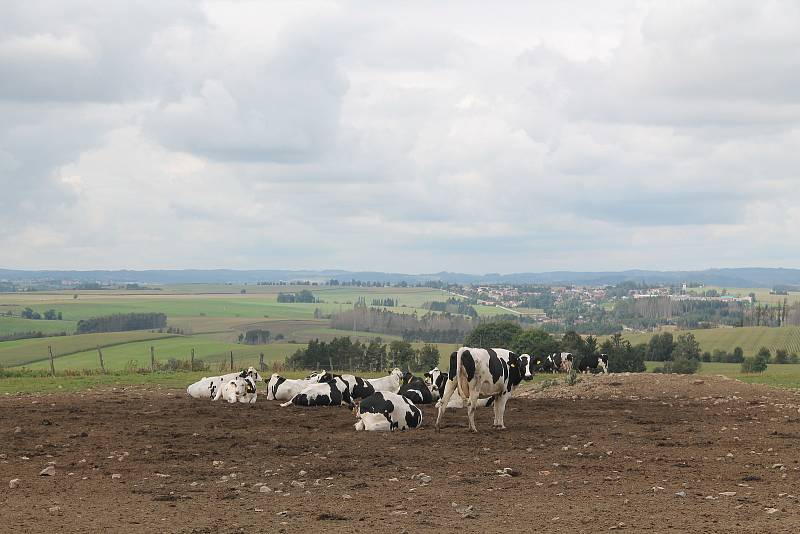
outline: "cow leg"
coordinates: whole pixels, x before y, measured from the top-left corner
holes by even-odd
[[[454,393],[457,388],[457,384],[455,380],[448,380],[445,387],[445,391],[440,401],[439,410],[436,421],[435,425],[435,429],[438,431],[440,427],[440,422],[447,408],[449,402]]]
[[[496,426],[496,428],[501,429],[505,429],[504,420],[504,415],[506,403],[511,394],[505,393],[495,398],[494,407],[495,405],[495,411],[498,415],[499,419],[499,422]]]
[[[471,387],[470,391],[470,395],[467,408],[468,414],[469,426],[470,430],[474,433],[478,433],[475,423],[475,413],[477,409],[479,394],[479,389],[476,384],[476,387]]]
[[[498,412],[499,402],[498,404],[497,399],[495,396],[495,400],[492,404],[492,405],[494,416],[493,428],[498,428],[501,424],[499,410]]]

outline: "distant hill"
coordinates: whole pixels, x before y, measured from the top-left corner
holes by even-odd
[[[662,271],[632,270],[613,272],[580,272],[564,271],[504,274],[492,273],[480,275],[445,272],[426,274],[410,274],[362,271],[322,270],[154,270],[31,271],[0,269],[0,281],[49,280],[74,280],[83,282],[176,284],[181,283],[247,283],[310,280],[319,281],[334,279],[341,281],[359,280],[364,281],[413,284],[430,281],[465,284],[522,283],[557,285],[564,284],[596,285],[615,284],[625,281],[632,281],[650,284],[676,284],[691,282],[733,288],[762,287],[771,288],[778,285],[800,285],[800,269],[766,268],[725,268],[697,271]]]

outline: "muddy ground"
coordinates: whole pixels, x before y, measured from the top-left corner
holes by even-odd
[[[634,532],[800,532],[800,394],[722,379],[641,375],[610,375],[585,379],[574,387],[555,386],[509,401],[505,431],[491,431],[492,409],[478,412],[479,435],[467,433],[465,413],[449,412],[442,432],[433,431],[434,410],[426,406],[423,429],[400,433],[355,433],[352,414],[345,408],[282,408],[262,398],[254,407],[188,400],[181,391],[135,389],[0,398],[0,519],[6,531],[23,532],[397,532],[596,532],[619,530]],[[38,476],[51,461],[55,468],[54,476]],[[514,476],[500,476],[502,469],[512,467]]]

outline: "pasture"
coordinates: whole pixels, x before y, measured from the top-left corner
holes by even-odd
[[[478,435],[467,432],[463,410],[448,412],[441,433],[433,431],[434,408],[423,407],[423,428],[389,434],[354,432],[354,417],[345,407],[283,408],[261,397],[255,405],[232,405],[187,399],[184,390],[150,386],[28,396],[0,396],[0,428],[6,429],[1,449],[0,477],[6,486],[3,495],[4,520],[11,525],[37,525],[38,530],[94,532],[363,532],[597,532],[615,530],[638,532],[796,532],[800,527],[796,438],[800,433],[798,394],[711,377],[649,375],[588,377],[574,387],[560,386],[529,390],[508,403],[505,431],[491,431],[491,409],[477,411]],[[56,474],[43,478],[38,472],[52,462]],[[19,479],[17,488],[7,488],[10,479]],[[514,476],[502,476],[505,468],[512,468]]]
[[[783,349],[800,354],[800,327],[783,327],[779,328],[761,327],[743,327],[741,328],[720,328],[710,329],[680,330],[672,332],[675,339],[680,335],[688,332],[692,333],[700,344],[701,350],[706,351],[723,350],[730,353],[737,345],[743,349],[745,356],[754,356],[761,347],[766,347],[772,351],[773,355],[777,349]],[[624,333],[623,337],[633,344],[646,343],[653,337],[654,333]]]

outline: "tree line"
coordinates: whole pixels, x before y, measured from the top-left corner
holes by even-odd
[[[331,327],[335,329],[364,331],[378,333],[402,336],[405,341],[441,342],[446,343],[459,343],[474,327],[477,321],[469,317],[444,313],[427,313],[420,317],[415,312],[410,314],[402,314],[379,308],[366,307],[362,305],[333,315],[331,319]]]
[[[277,302],[282,303],[315,303],[319,301],[310,290],[305,289],[298,292],[292,293],[287,293],[279,292],[277,299]]]
[[[149,313],[137,313],[117,314],[102,316],[79,320],[77,324],[77,334],[105,332],[114,332],[135,330],[158,329],[164,328],[167,322],[167,318],[165,314],[148,312]]]
[[[335,338],[329,342],[314,340],[310,341],[307,348],[299,349],[285,360],[285,367],[289,369],[321,369],[358,372],[379,372],[396,367],[417,372],[429,370],[439,365],[440,354],[436,346],[427,344],[415,350],[409,342],[396,340],[386,344],[378,337],[365,344],[357,340],[353,341],[348,337]]]

